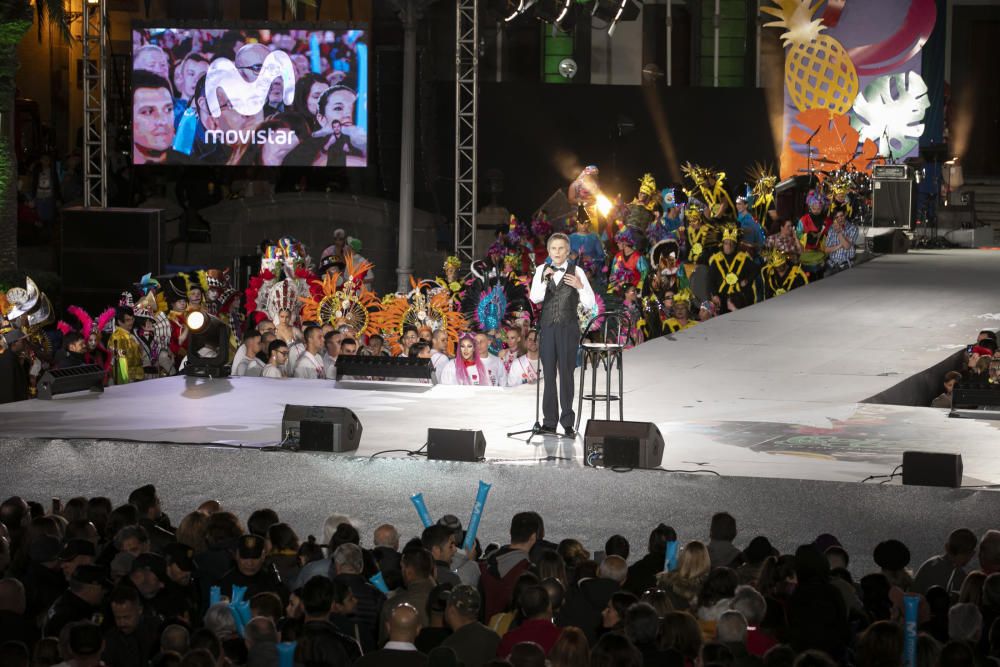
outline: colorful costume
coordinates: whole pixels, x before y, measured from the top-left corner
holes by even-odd
[[[375,331],[377,316],[382,307],[376,295],[365,286],[365,276],[372,267],[370,262],[364,261],[355,266],[355,255],[347,255],[345,259],[345,269],[343,274],[336,272],[329,273],[321,279],[312,279],[309,293],[298,297],[303,321],[339,326],[347,324],[360,338]]]
[[[739,241],[739,230],[732,224],[723,229],[723,241],[732,242],[734,251],[728,254],[723,250],[716,252],[708,261],[709,272],[708,279],[711,293],[724,298],[738,294],[744,295],[747,303],[753,303],[754,299],[753,280],[755,272],[753,261],[747,253],[736,249]]]
[[[762,276],[766,298],[770,298],[784,294],[791,290],[808,284],[808,278],[798,263],[794,262],[794,258],[781,251],[772,251],[768,257],[768,262],[762,271]]]
[[[380,331],[394,356],[409,352],[402,349],[400,342],[406,327],[429,327],[433,333],[443,329],[447,334],[449,353],[454,353],[460,333],[466,328],[466,322],[461,314],[453,309],[452,302],[448,294],[442,291],[433,289],[434,283],[427,281],[417,282],[411,278],[411,291],[406,294],[389,295],[383,298],[380,311],[375,314],[374,321],[376,328]]]
[[[690,304],[693,298],[691,291],[686,289],[680,291],[674,296],[672,305],[673,315],[664,321],[664,325],[669,333],[674,333],[685,330],[697,325],[697,321],[690,319]]]
[[[616,243],[620,246],[626,244],[632,248],[631,252],[626,254],[624,250],[619,250],[611,262],[609,285],[619,285],[628,284],[638,287],[644,280],[650,269],[649,264],[644,254],[639,250],[642,239],[638,230],[632,227],[624,227],[615,236]]]

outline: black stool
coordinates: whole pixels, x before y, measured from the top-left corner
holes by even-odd
[[[606,419],[611,420],[611,403],[617,401],[619,406],[619,420],[624,420],[623,411],[623,353],[625,346],[622,334],[629,335],[631,324],[629,314],[623,311],[610,311],[594,317],[587,324],[581,337],[580,346],[582,358],[578,404],[575,430],[579,431],[582,414],[582,405],[585,400],[591,403],[591,419],[595,419],[596,403],[604,402],[606,406]],[[597,369],[602,366],[605,372],[605,392],[601,394],[597,393]],[[591,393],[584,395],[584,389],[588,367],[591,374]],[[611,378],[616,367],[618,378],[617,392],[613,394]],[[599,333],[599,342],[593,342],[588,337],[594,333]]]

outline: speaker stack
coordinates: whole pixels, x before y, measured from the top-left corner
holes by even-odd
[[[282,447],[295,450],[329,452],[337,453],[358,450],[363,426],[357,416],[349,409],[340,407],[291,405],[285,407],[282,420]]]
[[[893,227],[907,229],[912,229],[914,217],[915,185],[915,174],[909,166],[901,164],[894,165],[878,165],[873,168],[872,201],[873,227]]]
[[[600,420],[592,419],[588,421],[584,439],[584,463],[589,466],[600,467],[653,469],[660,466],[664,449],[664,439],[657,426],[651,422]]]

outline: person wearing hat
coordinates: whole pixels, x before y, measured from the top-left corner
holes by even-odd
[[[756,299],[753,282],[755,277],[756,268],[750,256],[738,248],[740,230],[734,225],[726,225],[722,230],[722,240],[721,249],[710,257],[708,263],[708,281],[710,294],[723,300],[734,295],[742,295],[747,303],[753,303]]]
[[[289,592],[287,587],[280,579],[273,565],[266,568],[265,538],[247,533],[239,539],[236,554],[236,566],[228,571],[219,582],[220,590],[223,596],[231,598],[233,585],[246,587],[245,599],[248,600],[258,593],[271,592],[278,594],[284,604],[288,604]]]
[[[764,562],[771,556],[777,557],[780,553],[771,544],[766,536],[755,536],[742,553],[742,564],[736,569],[741,584],[757,585],[759,575]]]
[[[689,289],[682,289],[672,298],[671,307],[672,316],[664,320],[664,328],[670,333],[675,333],[697,325],[697,321],[690,319],[690,306],[693,296]]]
[[[92,565],[96,557],[96,548],[94,544],[88,540],[82,539],[74,539],[68,541],[62,548],[59,554],[59,558],[60,568],[66,581],[70,580],[77,567],[84,565]]]
[[[882,574],[886,576],[892,585],[897,587],[904,591],[909,591],[913,581],[913,577],[907,567],[910,561],[910,553],[905,544],[895,539],[889,539],[878,544],[875,548],[873,554],[873,560],[881,569]]]
[[[57,636],[66,625],[75,621],[88,620],[101,610],[106,588],[110,585],[104,568],[93,565],[81,565],[75,569],[67,590],[54,602],[48,612],[43,631],[43,636]]]
[[[174,609],[188,610],[191,618],[195,618],[201,606],[200,589],[194,578],[197,568],[194,558],[194,549],[182,543],[176,542],[167,547],[164,551],[167,578],[162,595],[168,605]]]
[[[26,572],[22,578],[27,594],[27,612],[30,617],[35,618],[46,612],[59,597],[65,593],[67,586],[67,580],[61,571],[59,558],[62,547],[60,540],[52,535],[39,535],[28,544],[28,563]]]
[[[820,191],[814,190],[809,192],[806,201],[809,211],[799,219],[796,229],[796,234],[800,238],[803,251],[801,258],[801,263],[812,279],[821,278],[826,256],[822,248],[822,242],[832,224],[831,220],[825,212],[827,201]]]
[[[452,629],[452,634],[442,642],[440,646],[452,649],[456,654],[460,663],[468,667],[479,667],[495,658],[501,637],[478,621],[481,605],[481,596],[475,587],[463,584],[454,588],[449,595],[444,614],[446,623]]]
[[[164,558],[158,554],[150,553],[144,553],[139,555],[133,560],[130,572],[126,583],[135,588],[146,603],[155,607],[157,599],[165,587],[166,573],[166,564]]]
[[[797,288],[808,284],[809,280],[794,256],[782,250],[774,249],[766,253],[767,262],[761,272],[765,298],[772,298],[786,293]]]
[[[187,354],[187,343],[189,331],[186,325],[186,317],[189,304],[186,289],[172,280],[167,280],[164,292],[168,307],[168,312],[167,316],[171,329],[169,345],[169,349],[174,358],[175,362],[178,366]]]

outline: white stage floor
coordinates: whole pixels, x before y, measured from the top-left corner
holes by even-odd
[[[860,402],[937,363],[975,339],[980,328],[997,328],[1000,312],[995,286],[1000,284],[1000,254],[975,250],[946,250],[883,257],[783,297],[711,321],[680,334],[652,341],[625,353],[625,418],[657,423],[666,441],[663,469],[711,469],[723,475],[853,481],[888,472],[900,463],[904,448],[963,453],[967,484],[1000,483],[997,422],[949,419],[945,410],[865,404]],[[244,378],[196,382],[177,377],[109,388],[103,395],[78,395],[0,406],[0,419],[5,437],[133,440],[146,442],[217,443],[259,446],[277,443],[285,404],[344,406],[358,414],[364,430],[357,456],[366,456],[385,449],[417,449],[424,443],[427,427],[482,429],[486,437],[488,461],[581,465],[582,439],[536,438],[533,444],[505,437],[506,432],[530,427],[534,419],[534,386],[508,390],[440,386],[417,391],[344,389],[325,381]]]

